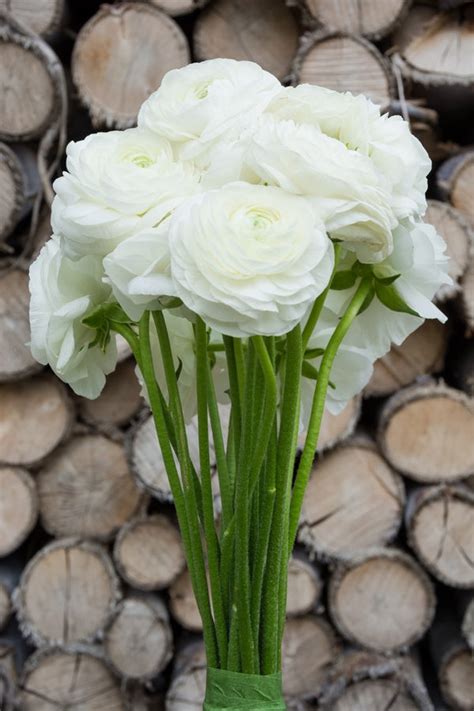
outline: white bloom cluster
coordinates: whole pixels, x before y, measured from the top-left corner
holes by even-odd
[[[254,63],[220,59],[190,65],[167,73],[159,89],[146,100],[139,113],[137,128],[95,134],[67,147],[67,170],[54,184],[56,195],[52,208],[53,237],[31,269],[32,348],[37,359],[50,365],[77,392],[93,397],[100,393],[106,375],[114,366],[114,345],[98,343],[94,329],[83,322],[101,304],[118,302],[133,323],[145,312],[180,303],[205,320],[215,336],[282,336],[306,318],[316,298],[329,287],[334,269],[334,242],[340,244],[337,271],[368,269],[373,278],[390,285],[405,309],[393,310],[377,293],[368,307],[358,316],[336,359],[329,405],[335,412],[369,380],[372,362],[388,350],[392,342],[399,343],[426,318],[445,318],[430,301],[440,285],[447,282],[443,240],[422,221],[430,160],[402,118],[383,116],[367,98],[306,85],[288,89]],[[166,315],[182,371],[180,386],[188,392],[187,418],[193,414],[193,329],[189,321]],[[350,280],[343,288],[330,289],[320,322],[308,346],[317,354],[326,346],[358,283]],[[303,381],[308,394],[314,381]],[[317,368],[320,355],[310,361]]]

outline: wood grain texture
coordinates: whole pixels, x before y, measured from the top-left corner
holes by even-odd
[[[132,519],[123,526],[117,536],[114,547],[114,561],[119,572],[126,582],[135,588],[146,591],[163,589],[171,585],[185,567],[184,553],[178,528],[170,519],[163,515],[158,514],[151,516],[143,516]]]
[[[372,39],[379,39],[387,34],[400,22],[410,3],[405,0],[385,0],[381,2],[374,0],[334,0],[330,3],[323,0],[306,0],[306,7],[313,18],[329,29],[363,35]]]
[[[180,16],[197,10],[205,6],[210,0],[148,0],[151,4],[166,13],[172,16]]]
[[[340,647],[333,630],[326,620],[314,615],[308,615],[288,620],[285,629],[282,651],[282,662],[283,684],[285,696],[293,697],[302,700],[316,697],[327,680],[329,667],[340,651]]]
[[[439,168],[436,174],[436,183],[439,194],[445,200],[450,201],[453,206],[467,217],[472,227],[474,224],[474,209],[472,197],[474,190],[474,151],[470,150],[466,150],[444,162]]]
[[[104,639],[104,647],[107,659],[112,665],[115,671],[126,680],[138,680],[143,681],[155,678],[166,666],[172,655],[172,633],[169,623],[169,617],[164,603],[157,596],[133,594],[120,602],[112,620],[105,632]]]
[[[446,252],[449,258],[448,272],[453,281],[453,285],[442,285],[435,296],[437,301],[444,301],[454,297],[462,290],[459,283],[466,270],[468,265],[471,240],[474,239],[470,225],[461,212],[443,202],[436,200],[428,200],[428,208],[424,220],[433,225],[446,242],[447,248]]]
[[[288,74],[298,45],[298,27],[294,16],[282,0],[217,0],[200,14],[196,23],[193,37],[195,54],[198,59],[210,59],[224,57],[240,60],[249,60],[255,62],[282,80]]]
[[[316,84],[338,91],[349,91],[355,94],[364,94],[374,102],[383,106],[387,106],[393,93],[393,81],[388,64],[376,47],[360,37],[339,33],[317,32],[303,36],[293,67],[293,84],[302,83]]]
[[[38,465],[67,436],[72,424],[72,407],[63,384],[50,374],[42,374],[18,382],[0,384],[0,463],[22,466]]]
[[[319,701],[320,708],[329,711],[375,711],[393,709],[400,711],[434,711],[429,695],[423,680],[419,666],[415,658],[411,656],[393,656],[389,657],[365,651],[348,650],[340,656],[330,674],[330,679]]]
[[[11,31],[0,19],[0,92],[2,99],[0,106],[0,138],[8,140],[29,140],[38,136],[45,130],[57,106],[57,95],[54,81],[52,77],[48,55],[41,48],[39,42]]]
[[[32,530],[37,520],[38,514],[38,500],[36,486],[34,480],[26,470],[12,467],[0,467],[0,558],[14,551],[22,544]]]
[[[104,5],[82,28],[75,44],[72,59],[72,75],[82,101],[88,107],[93,123],[123,128],[134,124],[141,104],[154,91],[158,88],[163,77],[170,69],[181,67],[187,64],[190,58],[187,41],[180,27],[169,17],[150,5],[139,3],[123,3],[119,5]]]
[[[37,480],[40,512],[42,525],[51,534],[57,536],[76,536],[100,540],[109,540],[115,533],[139,508],[142,496],[129,469],[123,446],[100,435],[89,435],[71,439],[51,456],[38,473]]]
[[[401,479],[386,463],[376,451],[372,443],[355,440],[333,451],[316,463],[304,498],[298,539],[314,554],[323,559],[350,559],[374,546],[382,545],[393,540],[400,526],[404,503],[404,488]]]
[[[0,382],[17,380],[40,370],[42,366],[33,358],[28,344],[30,340],[29,307],[30,298],[28,286],[28,275],[19,270],[11,270],[0,278]]]
[[[10,596],[9,592],[3,583],[0,583],[0,630],[2,630],[6,624],[9,618],[12,611]]]
[[[440,12],[433,6],[415,6],[407,15],[399,30],[395,33],[394,44],[399,50],[397,57],[406,76],[425,86],[457,85],[462,86],[472,86],[474,79],[474,61],[473,57],[474,43],[474,9],[471,5],[461,10],[456,9],[450,12]]]
[[[471,445],[474,422],[474,404],[464,393],[445,386],[428,384],[421,386],[413,386],[399,392],[387,401],[380,415],[377,437],[379,445],[387,460],[398,470],[414,480],[425,483],[449,482],[464,478],[474,471],[474,450]]]
[[[448,327],[435,320],[428,320],[416,330],[399,346],[394,344],[386,355],[376,361],[374,365],[374,371],[371,379],[364,390],[364,395],[379,397],[390,395],[401,388],[412,384],[418,377],[433,374],[443,370],[450,332]]]
[[[439,486],[424,488],[412,493],[407,509],[407,525],[410,543],[418,558],[434,577],[449,586],[464,588],[474,588],[474,493],[467,487],[460,486],[454,487]]]
[[[116,370],[108,376],[105,386],[98,398],[91,400],[85,398],[77,397],[78,411],[83,420],[105,433],[115,433],[117,428],[128,424],[143,404],[143,400],[141,396],[141,388],[135,373],[135,364],[133,359],[128,359],[117,365]]]
[[[315,609],[317,605],[321,595],[323,587],[323,579],[320,571],[301,551],[294,551],[291,559],[289,563],[288,575],[287,608],[286,612],[288,616],[298,616],[303,615]]]
[[[82,711],[127,711],[125,700],[121,692],[118,681],[101,660],[97,656],[85,651],[59,651],[54,649],[38,651],[29,658],[22,677],[21,708],[25,711],[56,711],[61,708]]]
[[[58,29],[64,14],[64,0],[30,0],[0,0],[0,10],[5,10],[9,12],[15,20],[23,25],[35,34],[44,35],[50,35]]]
[[[435,604],[434,589],[429,578],[412,558],[395,549],[373,549],[371,552],[337,568],[331,577],[329,585],[329,607],[331,616],[340,633],[351,642],[373,651],[394,653],[406,649],[423,636],[432,622]]]
[[[8,145],[0,142],[0,242],[4,241],[11,233],[14,229],[19,219],[24,202],[25,187],[23,175],[19,162],[15,154]]]
[[[79,642],[88,642],[94,640],[107,624],[114,611],[120,596],[119,584],[111,562],[104,548],[90,542],[81,542],[76,539],[64,539],[50,544],[40,550],[29,562],[23,572],[20,584],[14,595],[14,603],[23,633],[37,645],[52,644],[65,646]]]

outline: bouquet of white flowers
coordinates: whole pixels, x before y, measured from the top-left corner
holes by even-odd
[[[366,98],[306,85],[288,89],[254,63],[218,59],[171,71],[140,109],[137,128],[95,134],[67,147],[67,171],[56,180],[52,216],[53,236],[30,269],[32,354],[83,396],[97,398],[116,363],[116,333],[130,344],[153,416],[174,499],[193,587],[202,618],[209,671],[205,708],[282,709],[280,654],[285,617],[287,570],[325,405],[335,414],[369,381],[373,362],[429,318],[446,319],[431,300],[440,286],[448,282],[444,241],[422,219],[430,160],[402,118],[384,115]],[[193,465],[185,425],[198,413],[199,466]],[[215,449],[221,502],[218,525],[211,481],[209,442]],[[308,435],[295,472],[297,437],[302,428]],[[231,414],[223,423],[219,403],[227,403]]]

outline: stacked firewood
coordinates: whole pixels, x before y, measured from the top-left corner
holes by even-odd
[[[142,399],[129,352],[122,344],[119,364],[98,401],[76,398],[49,372],[34,362],[29,352],[27,268],[48,236],[52,181],[61,169],[65,143],[94,131],[134,125],[139,106],[170,68],[217,56],[254,60],[287,83],[307,82],[368,95],[388,111],[405,117],[433,160],[427,216],[447,241],[453,286],[443,288],[436,298],[450,318],[446,326],[430,321],[378,362],[366,391],[335,418],[326,413],[318,455],[305,500],[296,549],[290,566],[288,612],[283,659],[284,687],[290,709],[322,708],[343,711],[474,709],[474,175],[474,3],[457,0],[362,0],[154,0],[101,5],[96,0],[0,0],[0,571],[0,710],[42,711],[64,708],[86,711],[184,711],[201,708],[205,681],[205,662],[199,617],[186,568],[171,496],[150,416]]]

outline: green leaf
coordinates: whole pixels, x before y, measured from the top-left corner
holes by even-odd
[[[98,329],[104,327],[105,321],[103,306],[98,306],[85,317],[82,319],[82,323],[87,326],[94,329]]]
[[[307,378],[313,380],[317,380],[319,376],[319,370],[307,361],[305,359],[302,364],[302,375]],[[335,389],[335,384],[331,381],[328,382],[330,388]]]
[[[396,274],[391,276],[385,277],[378,277],[375,273],[375,279],[381,284],[386,285],[390,285],[396,281],[401,275],[400,274]]]
[[[308,362],[309,361],[304,360],[302,364],[302,375],[308,379],[317,380],[319,373],[318,369]]]
[[[321,356],[324,355],[325,349],[321,348],[314,348],[310,349],[306,349],[306,350],[304,355],[305,359],[313,359]]]
[[[418,313],[409,307],[397,291],[395,286],[391,285],[385,285],[376,280],[375,285],[375,292],[379,301],[392,311],[404,313],[419,317]]]
[[[336,273],[333,278],[331,282],[331,289],[338,290],[343,290],[351,288],[355,283],[357,279],[357,274],[351,270],[343,270]]]
[[[117,303],[111,303],[103,306],[105,318],[110,321],[123,324],[129,324],[134,323],[133,321],[124,311]]]
[[[375,295],[375,291],[373,287],[373,285],[366,297],[359,310],[358,315],[362,314],[365,310],[367,310],[370,305],[372,302]]]

